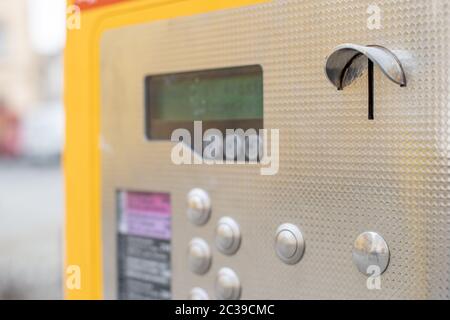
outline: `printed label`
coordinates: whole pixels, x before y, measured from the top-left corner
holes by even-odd
[[[163,193],[148,193],[120,191],[118,195],[118,227],[119,291],[119,299],[171,299],[171,292],[170,246],[171,242],[171,214],[170,195]]]

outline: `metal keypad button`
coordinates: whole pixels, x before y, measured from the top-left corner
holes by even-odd
[[[239,248],[241,240],[240,228],[239,227],[235,220],[229,217],[224,217],[219,220],[216,229],[216,246],[222,253],[230,255],[235,253]]]
[[[368,276],[375,273],[379,275],[385,271],[389,263],[390,256],[390,252],[387,244],[383,237],[378,233],[369,231],[360,234],[355,240],[352,255],[353,261],[359,271]]]
[[[216,280],[215,289],[217,298],[224,300],[234,300],[239,299],[241,292],[241,287],[239,279],[237,275],[234,271],[229,268],[223,268],[219,270]]]
[[[189,298],[191,300],[209,300],[209,297],[207,293],[204,289],[197,287],[195,288],[194,288],[190,291]]]
[[[205,274],[209,269],[211,262],[211,253],[209,245],[202,239],[198,238],[194,238],[189,244],[188,255],[188,261],[189,269],[193,272],[200,275]]]
[[[300,261],[303,255],[305,246],[304,239],[302,234],[298,227],[292,224],[287,223],[279,226],[276,232],[275,243],[275,250],[279,258],[284,262],[288,264],[294,264]]]
[[[277,249],[280,255],[287,258],[291,258],[295,253],[297,251],[298,247],[297,239],[291,231],[283,230],[278,234],[277,241]]]
[[[201,225],[205,224],[208,220],[210,216],[211,208],[211,203],[210,198],[207,192],[199,188],[195,188],[190,191],[187,198],[188,206],[187,214],[190,221],[197,225]]]

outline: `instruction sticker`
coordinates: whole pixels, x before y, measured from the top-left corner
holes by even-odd
[[[132,192],[120,190],[117,194],[118,200],[118,229],[119,298],[124,300],[135,299],[171,299],[171,259],[170,255],[171,237],[171,210],[170,195],[166,193]]]

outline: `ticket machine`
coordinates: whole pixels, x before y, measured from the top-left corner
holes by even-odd
[[[180,1],[131,0],[119,1],[74,2],[80,10],[80,29],[69,30],[65,61],[65,92],[67,132],[64,162],[66,182],[66,266],[80,266],[81,287],[66,290],[67,298],[144,299],[449,299],[450,278],[450,176],[449,172],[450,8],[446,0],[379,1],[353,0],[234,0],[224,1],[196,0]]]

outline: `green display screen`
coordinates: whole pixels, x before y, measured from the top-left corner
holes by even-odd
[[[177,128],[191,128],[193,121],[202,120],[206,128],[211,127],[222,129],[240,128],[244,129],[251,128],[258,129],[262,127],[263,111],[263,77],[262,68],[257,65],[171,74],[151,76],[146,77],[147,134],[149,138],[160,139],[170,138],[170,133]]]

